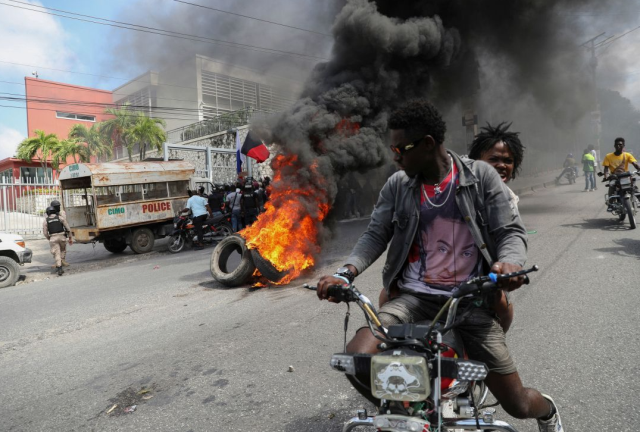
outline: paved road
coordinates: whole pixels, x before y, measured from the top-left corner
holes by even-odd
[[[364,403],[341,376],[328,368],[329,355],[342,349],[342,329],[345,306],[316,301],[313,293],[294,287],[262,289],[224,289],[212,282],[208,270],[209,251],[155,256],[148,259],[0,290],[0,382],[2,386],[1,429],[13,431],[87,430],[106,431],[302,431],[340,431],[342,422]],[[579,186],[565,186],[523,197],[520,206],[528,229],[538,231],[530,236],[530,262],[541,266],[531,285],[515,293],[516,319],[507,339],[525,384],[552,394],[559,403],[568,431],[618,430],[636,432],[640,417],[635,401],[640,385],[636,383],[640,345],[636,334],[640,292],[637,288],[640,234],[615,221],[604,210],[601,194],[580,192]],[[338,266],[364,226],[364,222],[338,223],[336,239],[328,246],[315,274],[299,281],[313,280]],[[382,259],[357,279],[359,288],[375,299],[380,288]],[[519,431],[536,431],[535,422],[513,421]],[[359,313],[352,313],[350,333],[362,323]],[[136,403],[137,411],[123,415],[121,408]],[[111,415],[105,412],[117,404]]]

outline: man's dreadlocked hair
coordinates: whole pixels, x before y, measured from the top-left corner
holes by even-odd
[[[437,144],[441,144],[445,141],[446,125],[437,109],[429,101],[422,99],[417,99],[409,102],[392,112],[388,121],[388,128],[396,130],[403,129],[411,136],[416,135],[431,135]]]
[[[491,126],[488,122],[486,127],[482,127],[480,132],[475,138],[471,146],[469,153],[469,158],[477,160],[482,158],[483,154],[488,151],[497,143],[503,141],[513,155],[514,159],[514,168],[512,178],[513,180],[518,173],[523,160],[525,147],[522,144],[518,136],[519,132],[507,132],[512,123],[503,122],[496,126]]]

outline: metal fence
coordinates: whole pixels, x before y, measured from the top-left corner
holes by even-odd
[[[12,178],[0,177],[0,232],[19,234],[31,237],[41,237],[43,217],[46,213],[46,209],[54,199],[60,200],[59,187],[56,180],[48,179],[31,179],[27,178],[18,183]]]

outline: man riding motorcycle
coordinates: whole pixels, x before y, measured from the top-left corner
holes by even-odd
[[[614,147],[615,151],[612,153],[608,153],[603,161],[603,166],[604,180],[608,180],[610,170],[612,174],[620,174],[628,171],[629,162],[638,170],[640,170],[640,165],[638,165],[637,161],[631,153],[624,152],[625,146],[625,138],[619,137],[614,140]],[[609,188],[608,195],[610,196],[615,194],[615,183],[612,183]],[[612,212],[613,208],[610,203],[606,211]]]
[[[577,164],[575,159],[572,153],[569,153],[565,159],[563,166],[563,170],[560,175],[556,179],[556,183],[559,182],[562,177],[566,174],[574,174],[576,178],[578,175]]]
[[[391,242],[383,272],[383,284],[390,300],[380,308],[379,315],[384,326],[433,319],[438,310],[451,295],[452,287],[489,270],[499,274],[520,271],[526,259],[527,236],[526,231],[503,183],[494,168],[484,162],[461,158],[443,146],[446,125],[436,108],[426,101],[414,101],[392,113],[388,123],[391,133],[391,148],[402,170],[393,175],[383,187],[366,232],[362,235],[345,265],[332,276],[321,277],[317,289],[318,298],[332,300],[327,294],[329,286],[350,282],[376,260]],[[515,418],[536,418],[541,431],[564,432],[557,408],[551,398],[523,385],[506,346],[505,335],[497,320],[488,300],[482,306],[471,308],[469,316],[458,329],[471,358],[486,363],[490,370],[485,382],[505,410]],[[360,329],[347,346],[347,351],[353,353],[378,353],[378,340],[367,330]],[[502,288],[510,291],[519,288],[525,282],[522,276],[504,282]],[[362,388],[357,381],[351,380],[355,388]]]

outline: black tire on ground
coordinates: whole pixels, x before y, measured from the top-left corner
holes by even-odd
[[[251,256],[251,252],[246,247],[245,240],[238,235],[230,235],[221,240],[214,249],[211,256],[210,269],[212,275],[215,280],[229,287],[235,287],[244,284],[252,275],[256,268]],[[236,250],[241,256],[241,261],[237,268],[230,272],[227,270],[227,262],[230,256]]]
[[[121,253],[126,249],[127,245],[125,241],[120,239],[106,239],[103,244],[106,250],[112,253]]]
[[[20,276],[20,269],[18,263],[10,257],[0,256],[0,288],[12,286],[16,283]]]
[[[618,217],[619,217],[619,221],[621,222],[625,220],[626,216],[626,212],[622,212]],[[624,207],[624,202],[623,205]]]
[[[186,242],[185,238],[183,235],[177,234],[175,235],[170,236],[168,250],[172,253],[178,253],[184,249]]]
[[[147,228],[138,228],[133,231],[130,246],[133,251],[138,254],[149,253],[153,248],[155,240],[153,232]]]
[[[253,249],[252,248],[251,253],[254,263],[262,275],[270,281],[273,282],[278,282],[290,272],[286,271],[279,271],[267,260],[262,257],[257,250]]]
[[[633,210],[630,198],[626,198],[625,197],[624,202],[625,209],[628,215],[631,229],[636,229],[636,225],[635,216],[633,212]]]

